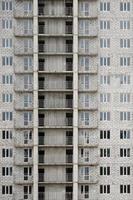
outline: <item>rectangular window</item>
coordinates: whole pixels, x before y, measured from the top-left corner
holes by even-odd
[[[110,101],[110,94],[108,93],[104,93],[100,94],[100,102],[103,103],[109,103]]]
[[[130,66],[130,57],[120,57],[120,66],[124,67],[122,66],[126,67],[124,66]]]
[[[130,157],[130,148],[120,148],[120,157]]]
[[[120,39],[120,48],[130,48],[130,39]]]
[[[11,195],[13,193],[12,188],[12,186],[7,185],[9,186],[3,185],[2,186],[2,195]]]
[[[24,57],[24,70],[26,71],[32,69],[32,64],[33,66],[32,61],[32,57]]]
[[[130,84],[130,75],[126,75],[122,74],[120,76],[120,84],[124,84],[122,85],[126,84]]]
[[[100,170],[100,175],[108,175],[106,176],[110,175],[110,167],[102,167],[101,165]]]
[[[13,79],[12,75],[3,75],[2,78],[2,83],[5,84],[12,84],[13,83]]]
[[[13,57],[11,56],[3,56],[2,59],[2,66],[12,66],[13,64]]]
[[[109,30],[110,28],[110,21],[105,20],[101,20],[100,23],[100,29],[103,30]]]
[[[24,97],[24,107],[30,107],[32,104],[32,94],[25,94]]]
[[[100,48],[110,48],[110,39],[108,38],[101,38],[100,41]]]
[[[110,130],[100,130],[100,139],[110,139]]]
[[[130,2],[120,2],[120,11],[125,11],[123,12],[128,11],[129,13],[130,9]]]
[[[110,121],[110,112],[100,112],[100,121]]]
[[[32,156],[32,149],[24,149],[24,162],[28,162],[29,158],[33,157]]]
[[[100,157],[110,157],[110,148],[101,148],[100,151]]]
[[[2,167],[2,176],[12,176],[12,167]]]
[[[2,149],[2,157],[5,158],[9,157],[13,157],[13,149],[9,149],[11,148],[7,149]]]
[[[110,192],[110,185],[100,185],[100,194],[109,194]]]
[[[124,20],[120,21],[120,29],[123,30],[129,30],[130,28],[130,21],[128,20]]]
[[[2,22],[2,28],[5,29],[12,29],[12,20],[10,19],[3,19]]]
[[[3,93],[5,94],[2,94],[2,101],[5,103],[11,103],[13,99],[12,94],[10,94],[6,93],[7,94]]]
[[[120,112],[120,121],[130,121],[131,115],[131,113],[129,112],[127,112],[123,111],[125,112]]]
[[[12,131],[10,130],[2,130],[2,139],[12,139]]]
[[[103,12],[107,11],[110,11],[110,2],[102,1],[104,2],[100,2],[100,11],[105,11]]]
[[[10,38],[3,38],[2,41],[2,47],[7,48],[11,48],[12,46],[12,39]]]
[[[120,185],[120,193],[123,194],[129,194],[130,192],[130,185]]]
[[[12,121],[13,119],[13,113],[11,112],[2,112],[2,120],[5,121]]]
[[[124,167],[126,166],[120,166],[120,175],[130,175],[130,167],[128,166]]]
[[[89,125],[89,112],[81,112],[81,122],[85,123],[83,124],[85,125]]]
[[[123,103],[130,103],[130,93],[120,93],[120,102]]]
[[[32,112],[25,112],[24,115],[24,125],[27,126],[32,120]]]
[[[110,57],[100,57],[100,66],[104,66],[109,67],[110,65]]]
[[[108,75],[101,75],[100,78],[100,84],[103,85],[110,85],[110,76]]]
[[[6,0],[4,1],[2,1],[2,10],[5,11],[11,11],[13,9],[12,6],[12,1]]]
[[[120,139],[130,139],[130,130],[120,130]]]

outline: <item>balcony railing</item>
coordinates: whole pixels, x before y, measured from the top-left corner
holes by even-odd
[[[73,66],[72,62],[66,62],[66,71],[72,71]]]
[[[73,8],[71,7],[65,7],[65,12],[66,16],[72,16],[73,14]]]
[[[44,173],[39,173],[38,181],[40,182],[44,182]]]
[[[44,163],[45,162],[44,155],[39,155],[39,163]]]
[[[43,192],[39,192],[38,195],[38,200],[45,200],[45,193]]]
[[[69,154],[70,155],[66,155],[66,163],[72,163],[73,161],[73,155]]]
[[[73,194],[72,192],[66,192],[65,196],[65,200],[72,200]]]
[[[44,126],[44,118],[39,118],[39,126]]]
[[[72,89],[73,87],[73,81],[66,81],[66,89]]]
[[[72,182],[73,178],[73,174],[71,173],[67,173],[66,176],[66,181],[68,182]]]
[[[43,25],[39,25],[39,34],[45,34],[45,26]]]
[[[66,34],[72,34],[73,30],[73,26],[71,25],[67,25],[65,29]]]
[[[73,45],[71,44],[66,44],[65,49],[61,48],[63,49],[58,49],[58,47],[55,49],[50,49],[49,46],[44,45],[46,44],[39,44],[39,52],[42,53],[72,53],[73,51]]]
[[[66,99],[66,108],[72,108],[73,106],[73,99]]]
[[[39,81],[39,89],[45,89],[45,82],[43,81]]]
[[[45,16],[49,15],[56,16],[64,16],[62,15],[68,16],[72,16],[73,14],[73,8],[71,7],[66,7],[62,8],[62,13],[58,13],[57,10],[53,10],[53,11],[54,12],[50,13],[48,8],[43,6],[39,6],[38,10],[39,16]]]
[[[38,197],[39,199],[37,200],[46,200],[44,199],[49,200],[72,200],[73,193],[71,192],[65,192],[67,193],[59,192],[49,192],[51,193],[45,192],[40,192],[38,193]]]
[[[45,71],[45,63],[43,62],[39,62],[39,71]]]
[[[73,137],[71,136],[66,136],[66,145],[72,145],[73,143]]]
[[[66,126],[72,126],[73,124],[73,118],[71,117],[67,117],[66,120]]]
[[[71,53],[73,50],[73,45],[71,44],[66,44],[66,51],[67,53]]]

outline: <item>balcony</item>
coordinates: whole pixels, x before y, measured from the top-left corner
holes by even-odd
[[[55,9],[51,11],[53,12],[50,12],[49,8],[48,10],[48,7],[41,5],[39,5],[38,12],[39,16],[44,17],[66,17],[64,16],[68,17],[72,17],[73,13],[73,9],[70,5],[70,7],[64,7],[60,6],[60,11],[59,11]]]
[[[66,145],[73,145],[73,136],[66,136]]]
[[[73,52],[73,45],[71,44],[67,44],[66,43],[65,48],[60,48],[58,47],[55,49],[50,48],[49,46],[41,43],[39,43],[39,53],[52,54],[69,54]]]
[[[50,31],[47,29],[52,27],[50,27],[46,28],[45,25],[39,25],[39,33],[40,35],[51,36],[61,36],[65,35],[63,36],[67,35],[71,35],[73,31],[73,26],[71,25],[65,27],[65,30],[59,31],[60,30],[56,28],[58,28],[57,26],[54,30]]]
[[[22,36],[22,37],[33,36],[33,29],[25,29],[18,26],[16,26],[15,29],[14,33],[16,34],[14,35],[19,37]]]
[[[39,199],[37,200],[72,200],[73,193],[71,192],[65,192],[67,193],[61,192],[49,192],[51,193],[47,192],[40,192],[38,193],[38,197]]]
[[[73,173],[67,173],[66,176],[66,182],[72,182],[73,178]]]
[[[73,118],[71,117],[67,118],[66,119],[66,126],[72,126],[73,124]]]
[[[72,90],[73,88],[73,81],[67,81],[57,82],[58,81],[55,82],[54,80],[53,85],[51,82],[51,86],[48,82],[41,80],[39,80],[39,90],[48,90],[53,91],[68,90]]]
[[[74,100],[70,99],[57,100],[57,103],[56,100],[52,102],[47,99],[41,99],[41,98],[37,101],[39,101],[39,108],[42,109],[42,108],[47,109],[66,109],[64,108],[68,109],[73,107],[73,101]]]
[[[26,11],[22,8],[24,7],[16,6],[16,8],[14,10],[14,18],[32,18],[33,16],[33,12],[31,11]],[[22,4],[21,6],[23,6]]]
[[[73,155],[69,154],[71,155],[66,155],[66,163],[72,163],[73,161]]]

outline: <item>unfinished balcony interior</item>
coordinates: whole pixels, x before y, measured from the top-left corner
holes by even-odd
[[[79,56],[78,63],[78,73],[81,74],[88,74],[86,73],[91,74],[97,74],[98,72],[98,60],[96,56]]]
[[[73,169],[70,165],[70,167],[58,166],[52,167],[54,166],[46,166],[44,167],[39,167],[38,172],[38,181],[39,183],[52,184],[61,184],[72,183],[73,175]]]
[[[62,185],[59,186],[55,185],[57,186],[53,185],[39,185],[38,188],[38,200],[45,200],[43,199],[48,200],[72,200],[73,194],[73,186],[71,185],[64,186]]]
[[[73,123],[73,114],[70,110],[70,112],[60,111],[44,111],[46,112],[40,111],[38,117],[39,123],[39,127],[55,128],[71,127],[72,127]]]
[[[73,1],[71,0],[64,0],[66,1],[58,0],[55,1],[51,0],[44,0],[46,1],[39,0],[38,3],[38,11],[39,17],[55,18],[57,17],[59,18],[72,17],[73,13]]]
[[[68,92],[67,94],[61,93],[57,93],[53,94],[52,92],[50,93],[51,92],[47,93],[49,92],[44,93],[40,92],[38,97],[39,109],[40,110],[58,110],[56,109],[63,110],[72,110],[73,106],[73,97],[72,93],[69,94]]]
[[[69,73],[71,72],[72,74],[73,66],[73,58],[70,56],[64,57],[66,56],[56,56],[52,55],[54,56],[45,56],[45,58],[41,56],[39,56],[38,64],[39,68],[39,74],[46,73],[55,73],[53,74],[58,73]]]
[[[73,77],[70,75],[64,76],[66,75],[59,75],[61,74],[57,75],[53,75],[49,74],[51,75],[39,75],[38,81],[39,87],[39,91],[56,92],[59,91],[57,92],[65,91],[63,92],[67,91],[71,91],[72,93],[73,85]]]
[[[15,0],[14,9],[14,18],[18,19],[20,18],[24,19],[25,18],[32,18],[33,16],[33,2],[31,0],[23,1],[19,1]]]
[[[46,36],[48,37],[57,36],[57,37],[70,36],[68,35],[72,36],[73,30],[73,23],[71,19],[64,20],[62,19],[46,19],[44,20],[40,19],[38,24],[38,28],[39,36]]]
[[[17,166],[15,167],[14,176],[14,182],[16,185],[20,185],[31,184],[33,183],[33,170],[32,166]]]
[[[73,42],[72,38],[67,38],[65,39],[60,37],[58,38],[53,37],[51,38],[47,38],[43,39],[42,35],[41,37],[40,35],[38,44],[39,46],[39,54],[42,55],[40,54],[49,55],[56,55],[54,54],[61,55],[72,55],[73,49]]]
[[[14,33],[16,38],[17,37],[32,37],[33,35],[33,20],[31,19],[17,19],[15,22]]]
[[[44,166],[42,165],[46,166],[53,165],[53,166],[60,165],[64,166],[65,165],[72,165],[73,161],[73,149],[71,148],[57,148],[55,151],[55,148],[51,148],[39,147],[38,154],[38,160],[39,166]]]
[[[25,55],[26,56],[21,55],[23,56],[14,56],[14,70],[15,74],[23,74],[21,75],[28,74],[32,74],[33,72],[33,56],[29,56]]]
[[[80,20],[81,18],[85,19],[83,18],[88,19],[86,18],[91,19],[97,19],[98,17],[98,1],[96,0],[93,1],[79,0],[78,7],[78,15]]]
[[[65,130],[57,129],[57,131],[53,130],[54,129],[50,130],[52,129],[48,130],[49,129],[45,130],[39,130],[38,135],[38,145],[40,146],[44,146],[49,148],[53,147],[57,148],[55,147],[65,147],[69,146],[69,147],[73,145],[73,131],[71,130]]]

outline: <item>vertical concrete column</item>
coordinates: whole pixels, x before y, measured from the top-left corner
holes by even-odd
[[[73,0],[73,200],[78,200],[78,0]]]
[[[33,106],[33,135],[34,133],[33,139],[34,143],[33,154],[33,200],[38,200],[38,2],[37,0],[33,0],[33,85],[33,104],[34,108]]]

